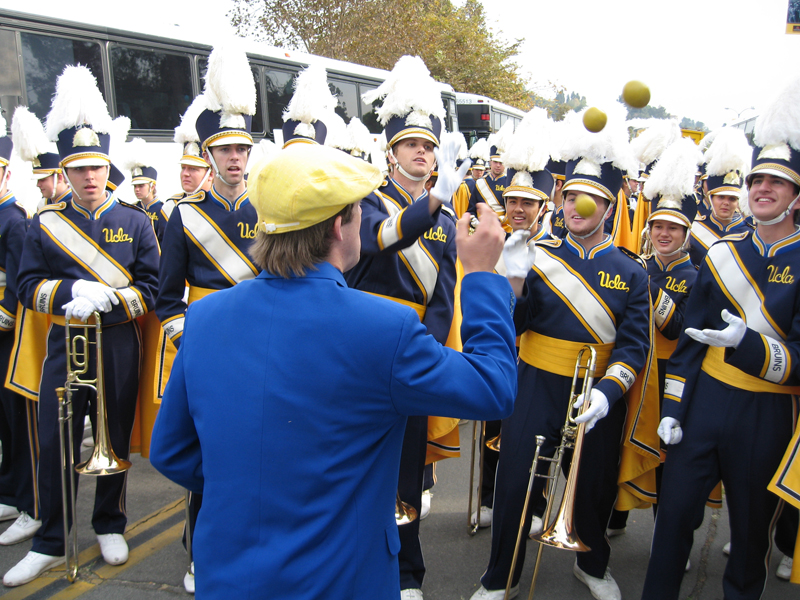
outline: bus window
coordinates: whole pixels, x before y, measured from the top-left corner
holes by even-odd
[[[359,98],[356,84],[339,80],[328,79],[328,83],[331,93],[337,101],[335,112],[344,119],[347,124],[351,118],[358,115]]]
[[[359,100],[361,108],[361,120],[367,128],[370,133],[375,134],[380,134],[383,130],[383,126],[379,123],[376,109],[382,105],[382,100],[377,100],[371,104],[365,103],[361,97],[365,93],[377,89],[377,86],[360,84],[360,91]]]
[[[142,130],[173,130],[180,122],[181,116],[193,99],[193,94],[189,56],[132,48],[115,44],[110,47],[111,72],[113,76],[117,113],[131,118],[131,128]]]
[[[251,129],[251,133],[258,134],[265,134],[262,101],[262,87],[260,80],[259,68],[251,65],[251,70],[256,87],[256,112],[252,120]],[[204,89],[204,83],[208,68],[208,57],[203,56],[198,58],[198,71],[201,83],[201,90]]]
[[[268,120],[268,130],[269,136],[272,140],[272,132],[276,129],[281,129],[284,121],[282,115],[293,95],[293,81],[296,74],[291,72],[278,70],[271,68],[265,68],[265,74]]]
[[[63,71],[65,66],[79,64],[87,66],[97,79],[99,89],[105,93],[100,44],[92,42],[20,32],[26,92],[28,107],[39,119],[44,119],[49,111],[52,98],[55,92],[56,79]]]

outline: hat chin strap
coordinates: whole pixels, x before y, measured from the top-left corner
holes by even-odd
[[[56,197],[57,193],[57,189],[58,173],[57,171],[54,171],[52,176],[53,178],[53,190],[51,194],[48,199],[52,200]]]
[[[209,146],[208,153],[209,159],[213,167],[216,176],[226,185],[230,187],[235,187],[235,185],[230,183],[222,176],[220,171],[217,165],[210,147]],[[199,189],[195,190],[195,194]]]
[[[577,235],[571,232],[570,233],[574,238],[583,240],[588,238],[595,234],[602,225],[604,224],[610,213],[610,212],[614,205],[609,202],[609,206],[606,211],[603,218],[599,222],[588,234],[582,235]]]
[[[403,176],[414,182],[419,182],[425,180],[429,175],[421,176],[414,176],[408,173],[399,163],[394,155],[392,150],[390,148],[389,153],[390,157],[394,158],[395,160],[393,164]]]
[[[794,206],[800,198],[800,193],[798,193],[789,205],[786,210],[774,218],[766,221],[762,221],[754,217],[754,221],[759,225],[763,225],[767,226],[776,224],[782,222],[791,212]]]
[[[203,178],[197,187],[190,195],[193,195],[199,192],[208,179],[211,172],[211,168],[207,168],[205,174]],[[209,151],[209,156],[211,156],[210,152]],[[213,157],[212,160],[213,162]],[[224,178],[223,181],[224,183]]]

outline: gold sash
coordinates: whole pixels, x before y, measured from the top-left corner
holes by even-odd
[[[780,394],[800,394],[800,386],[788,386],[776,384],[750,375],[725,362],[724,357],[725,348],[709,347],[701,366],[702,370],[717,380],[741,389],[753,392],[766,392]]]
[[[571,378],[574,374],[576,358],[582,347],[586,345],[592,346],[597,351],[596,379],[601,378],[605,373],[612,350],[615,346],[614,342],[602,344],[567,341],[548,337],[529,330],[521,334],[519,354],[520,359],[532,366],[544,371]]]

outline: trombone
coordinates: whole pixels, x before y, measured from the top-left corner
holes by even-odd
[[[480,436],[477,432],[477,421],[473,421],[473,439],[470,464],[469,495],[467,516],[468,526],[468,531],[470,535],[475,535],[480,527],[481,523],[481,495],[484,476],[484,453],[486,448],[499,452],[501,437],[501,433],[488,440],[485,439],[486,433],[486,421],[482,422]],[[475,453],[476,444],[480,446],[479,459],[479,471],[477,501],[477,514],[476,523],[473,525],[471,521],[471,516],[473,512],[474,472]]]
[[[585,423],[575,424],[575,419],[587,410],[595,372],[597,357],[595,349],[589,345],[584,345],[578,353],[572,380],[570,395],[565,422],[562,431],[562,438],[553,458],[540,456],[541,448],[545,441],[545,436],[536,435],[536,447],[510,570],[503,600],[508,600],[525,526],[525,518],[529,507],[535,476],[548,480],[549,489],[546,509],[542,519],[546,529],[531,538],[539,542],[534,571],[528,598],[532,600],[539,569],[543,546],[548,546],[582,552],[591,550],[580,539],[574,527],[574,511],[576,491],[585,427]],[[547,528],[556,493],[556,485],[565,451],[570,449],[574,451],[569,472],[561,503],[555,519],[551,525]],[[539,460],[551,463],[549,474],[537,474],[537,468]],[[585,401],[576,414],[573,414],[573,404],[582,393]],[[578,382],[583,371],[583,383],[581,391],[577,392]]]
[[[111,444],[106,409],[102,347],[102,330],[100,313],[96,310],[93,315],[95,325],[65,322],[67,378],[65,386],[56,389],[59,406],[59,433],[62,470],[62,498],[65,545],[65,562],[68,582],[73,583],[77,577],[78,561],[77,522],[75,473],[96,476],[115,474],[126,471],[132,466],[130,462],[116,457]],[[80,388],[91,390],[96,393],[96,429],[94,451],[89,459],[75,466],[74,447],[72,395]],[[87,378],[92,346],[96,357],[96,378]],[[95,341],[90,340],[90,327],[95,329]],[[70,536],[70,516],[73,524]]]

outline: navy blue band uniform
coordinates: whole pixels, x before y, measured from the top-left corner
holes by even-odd
[[[769,246],[754,232],[731,236],[713,245],[703,261],[686,309],[684,327],[722,329],[727,325],[719,315],[723,308],[745,320],[747,331],[737,349],[708,347],[683,334],[667,368],[662,416],[678,419],[683,430],[683,440],[670,448],[665,468],[651,558],[643,598],[676,598],[687,559],[691,550],[694,516],[717,481],[723,480],[731,523],[731,553],[722,583],[726,598],[760,598],[767,575],[766,564],[771,544],[771,530],[779,508],[779,498],[766,490],[790,441],[797,416],[797,398],[800,386],[796,365],[800,359],[800,289],[796,278],[800,268],[800,231]]]
[[[534,265],[525,282],[524,296],[518,300],[515,316],[517,333],[521,334],[518,391],[513,414],[502,422],[503,437],[497,474],[492,529],[492,544],[489,564],[481,582],[487,590],[504,589],[509,574],[535,447],[534,436],[543,435],[546,439],[541,455],[551,457],[558,442],[566,413],[573,370],[578,350],[585,343],[590,343],[599,351],[595,388],[606,394],[610,407],[609,412],[586,436],[576,500],[575,525],[582,539],[593,551],[576,555],[580,568],[593,577],[604,577],[610,552],[605,529],[617,495],[617,480],[621,438],[625,422],[625,402],[618,401],[631,388],[638,373],[644,367],[650,344],[650,307],[647,274],[642,264],[614,245],[610,236],[588,252],[568,235],[564,238],[538,242]],[[522,543],[512,586],[518,582],[523,567],[525,547]],[[544,479],[537,478],[532,496],[537,499],[541,495]],[[530,528],[531,513],[525,516],[524,532]]]
[[[716,242],[724,237],[752,231],[752,226],[747,223],[740,213],[735,213],[733,218],[728,225],[723,225],[710,210],[707,215],[701,215],[698,207],[698,216],[694,219],[691,230],[690,255],[692,263],[699,267],[710,247]]]
[[[163,211],[164,203],[157,198],[146,207],[142,207],[151,220],[157,238],[160,244],[162,242],[168,219],[168,217]]]
[[[476,204],[480,202],[485,202],[497,213],[500,218],[505,217],[505,202],[503,197],[503,193],[510,183],[514,174],[512,170],[509,170],[496,179],[490,172],[482,178],[476,181],[475,188],[470,198],[468,209],[471,214],[477,214]]]
[[[33,540],[33,551],[56,556],[63,555],[64,549],[58,431],[56,388],[64,385],[67,370],[64,344],[63,305],[72,300],[72,286],[78,280],[98,281],[116,289],[119,303],[103,316],[103,356],[105,364],[106,400],[112,447],[119,457],[128,458],[137,400],[141,333],[136,319],[152,309],[156,295],[159,248],[150,220],[141,209],[123,204],[108,195],[106,201],[92,212],[71,201],[43,207],[33,220],[26,236],[19,275],[19,297],[26,307],[52,316],[39,393],[39,428],[41,457],[38,476],[43,524]],[[125,512],[125,474],[98,478],[92,523],[96,534],[123,533],[127,520]],[[79,450],[84,416],[94,399],[82,390],[73,395],[76,454]],[[92,358],[90,376],[96,367]]]

